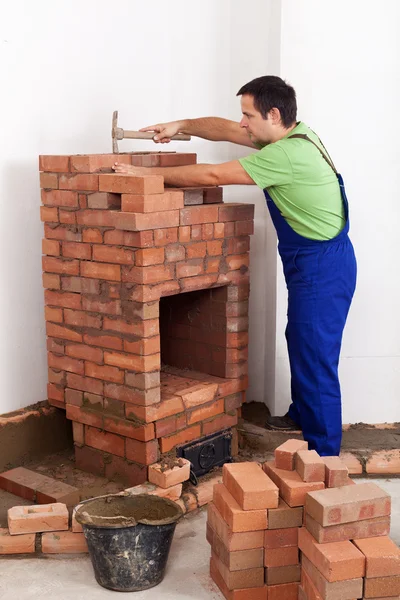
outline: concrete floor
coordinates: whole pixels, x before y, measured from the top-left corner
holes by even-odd
[[[117,597],[117,593],[102,588],[95,581],[90,560],[87,556],[76,558],[54,557],[44,559],[2,559],[0,570],[0,600],[7,600],[41,600],[103,600]],[[184,518],[177,526],[169,558],[166,576],[160,585],[150,590],[122,595],[137,600],[157,600],[161,597],[166,600],[215,600],[223,598],[209,576],[209,566],[210,548],[205,538],[206,518],[206,511],[202,510]],[[392,522],[391,537],[400,546],[400,479],[378,479],[374,481],[392,495]],[[367,481],[358,479],[357,482]]]

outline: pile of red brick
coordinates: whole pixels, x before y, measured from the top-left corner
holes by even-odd
[[[47,554],[70,553],[74,554],[88,552],[87,544],[81,527],[73,517],[69,527],[69,512],[67,506],[61,503],[53,503],[46,505],[16,506],[8,510],[8,528],[0,528],[0,555],[25,554],[41,553]]]
[[[348,470],[338,457],[319,457],[315,451],[308,451],[306,442],[290,440],[275,450],[275,460],[264,463],[263,467],[254,463],[225,464],[223,468],[223,483],[215,485],[213,499],[208,510],[207,538],[212,547],[211,576],[227,600],[337,600],[351,600],[359,598],[396,600],[400,597],[400,550],[389,537],[391,504],[390,496],[373,483],[355,484],[348,476]]]

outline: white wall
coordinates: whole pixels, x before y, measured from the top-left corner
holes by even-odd
[[[200,3],[192,0],[119,0],[112,5],[106,0],[16,0],[3,4],[0,22],[0,61],[2,77],[0,99],[2,126],[0,153],[0,246],[1,268],[0,307],[0,379],[1,383],[0,414],[46,399],[47,378],[41,273],[41,249],[42,227],[39,217],[40,201],[38,167],[38,154],[99,153],[111,151],[111,118],[113,110],[119,109],[119,123],[125,129],[135,129],[159,121],[185,117],[217,115],[240,120],[240,101],[235,95],[239,87],[250,79],[266,71],[270,44],[265,31],[272,1],[253,0],[252,8],[258,16],[249,29],[243,12],[244,4],[238,0],[204,0]],[[190,144],[172,143],[167,149],[198,151],[198,162],[222,162],[231,158],[233,150],[226,144],[214,144],[194,139]],[[251,201],[261,198],[254,188],[249,194],[247,189],[234,191],[240,200]],[[252,337],[253,351],[264,342],[263,332],[256,329]],[[262,252],[264,231],[262,216],[257,219],[260,242],[256,242]],[[149,149],[150,142],[138,142],[135,149]],[[133,148],[134,142],[123,141],[120,150]],[[233,197],[231,190],[226,189],[226,199]],[[254,284],[254,297],[260,294]]]
[[[400,19],[400,3],[396,0],[386,0],[379,5],[371,0],[336,0],[332,2],[316,0],[282,0],[281,73],[297,90],[300,117],[319,134],[345,179],[351,212],[351,235],[358,258],[358,284],[344,337],[340,372],[342,384],[344,422],[392,422],[400,420],[400,295],[399,241],[400,215],[399,191],[400,183],[400,125],[399,116],[400,70],[400,44],[398,30]],[[276,398],[275,409],[277,413],[286,408],[289,402],[288,362],[283,334],[286,306],[286,291],[281,277],[278,283]]]

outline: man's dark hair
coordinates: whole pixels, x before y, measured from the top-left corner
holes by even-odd
[[[268,112],[273,108],[279,109],[282,123],[286,129],[295,123],[297,111],[296,94],[294,88],[289,85],[282,79],[276,76],[263,76],[253,80],[241,87],[236,96],[247,94],[253,96],[255,109],[260,112],[263,118],[267,119]]]

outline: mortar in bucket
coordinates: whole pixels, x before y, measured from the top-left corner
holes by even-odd
[[[117,494],[98,497],[82,502],[75,514],[76,520],[82,525],[94,571],[96,580],[100,585],[108,589],[124,592],[141,591],[158,585],[164,578],[167,561],[176,525],[183,513],[179,505],[169,499],[151,495],[140,494],[140,495]]]

